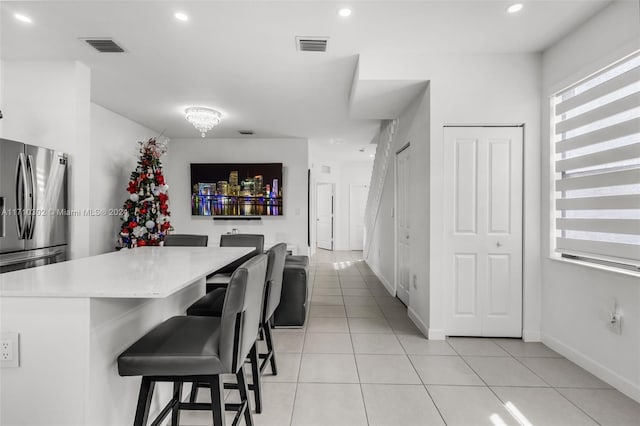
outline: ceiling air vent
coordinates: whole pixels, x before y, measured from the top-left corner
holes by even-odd
[[[102,53],[121,53],[125,50],[121,47],[111,39],[105,38],[86,38],[81,40],[83,40],[98,51]]]
[[[327,37],[296,37],[296,44],[299,51],[318,52],[326,52],[328,39]]]
[[[238,133],[242,135],[254,135],[254,131],[252,130],[238,130]]]

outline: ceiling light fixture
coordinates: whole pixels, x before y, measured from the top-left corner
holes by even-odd
[[[219,124],[221,120],[221,113],[213,109],[204,107],[190,107],[185,110],[185,118],[199,131],[200,131],[203,138],[206,136],[206,132]]]
[[[339,16],[344,18],[348,17],[352,14],[352,10],[348,8],[341,8],[338,12],[338,14]]]
[[[516,13],[523,9],[523,4],[521,3],[515,3],[507,8],[507,12],[512,14],[515,13]]]
[[[14,16],[14,18],[21,22],[26,23],[32,23],[32,19],[29,17],[25,15],[17,13],[15,13]]]
[[[174,15],[175,18],[181,21],[188,21],[189,19],[188,15],[187,15],[184,13],[180,12],[176,12]]]

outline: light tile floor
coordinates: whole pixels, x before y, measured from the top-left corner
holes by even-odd
[[[336,252],[320,251],[312,260],[310,271],[312,292],[309,316],[303,329],[279,329],[274,331],[279,375],[265,375],[263,381],[263,413],[253,417],[256,426],[459,425],[463,426],[536,425],[562,426],[569,425],[640,425],[640,405],[540,343],[527,343],[514,339],[450,338],[446,341],[427,341],[407,317],[405,308],[397,299],[392,298],[361,258],[362,252]],[[211,425],[209,413],[185,412],[180,420],[183,425]],[[229,401],[236,399],[235,391],[226,396]]]

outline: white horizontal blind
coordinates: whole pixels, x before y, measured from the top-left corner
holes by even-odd
[[[592,76],[554,95],[552,103],[553,142],[555,149],[555,250],[563,255],[640,267],[640,53],[636,52]]]

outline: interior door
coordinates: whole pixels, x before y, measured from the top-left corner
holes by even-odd
[[[396,204],[395,210],[396,214],[396,288],[397,297],[406,305],[409,306],[410,288],[410,249],[411,245],[410,236],[410,222],[409,218],[410,206],[409,186],[410,178],[410,146],[406,145],[403,149],[396,153],[396,160],[395,164],[396,176],[395,182]]]
[[[318,183],[316,190],[316,209],[317,213],[316,232],[317,247],[328,250],[333,250],[333,184],[327,183]]]
[[[368,193],[368,185],[362,185],[350,184],[349,216],[350,250],[363,250],[364,244],[364,218]]]
[[[519,127],[446,127],[444,131],[445,157],[445,241],[444,245],[448,308],[446,335],[490,336],[499,337],[522,337],[522,175],[523,129]]]

